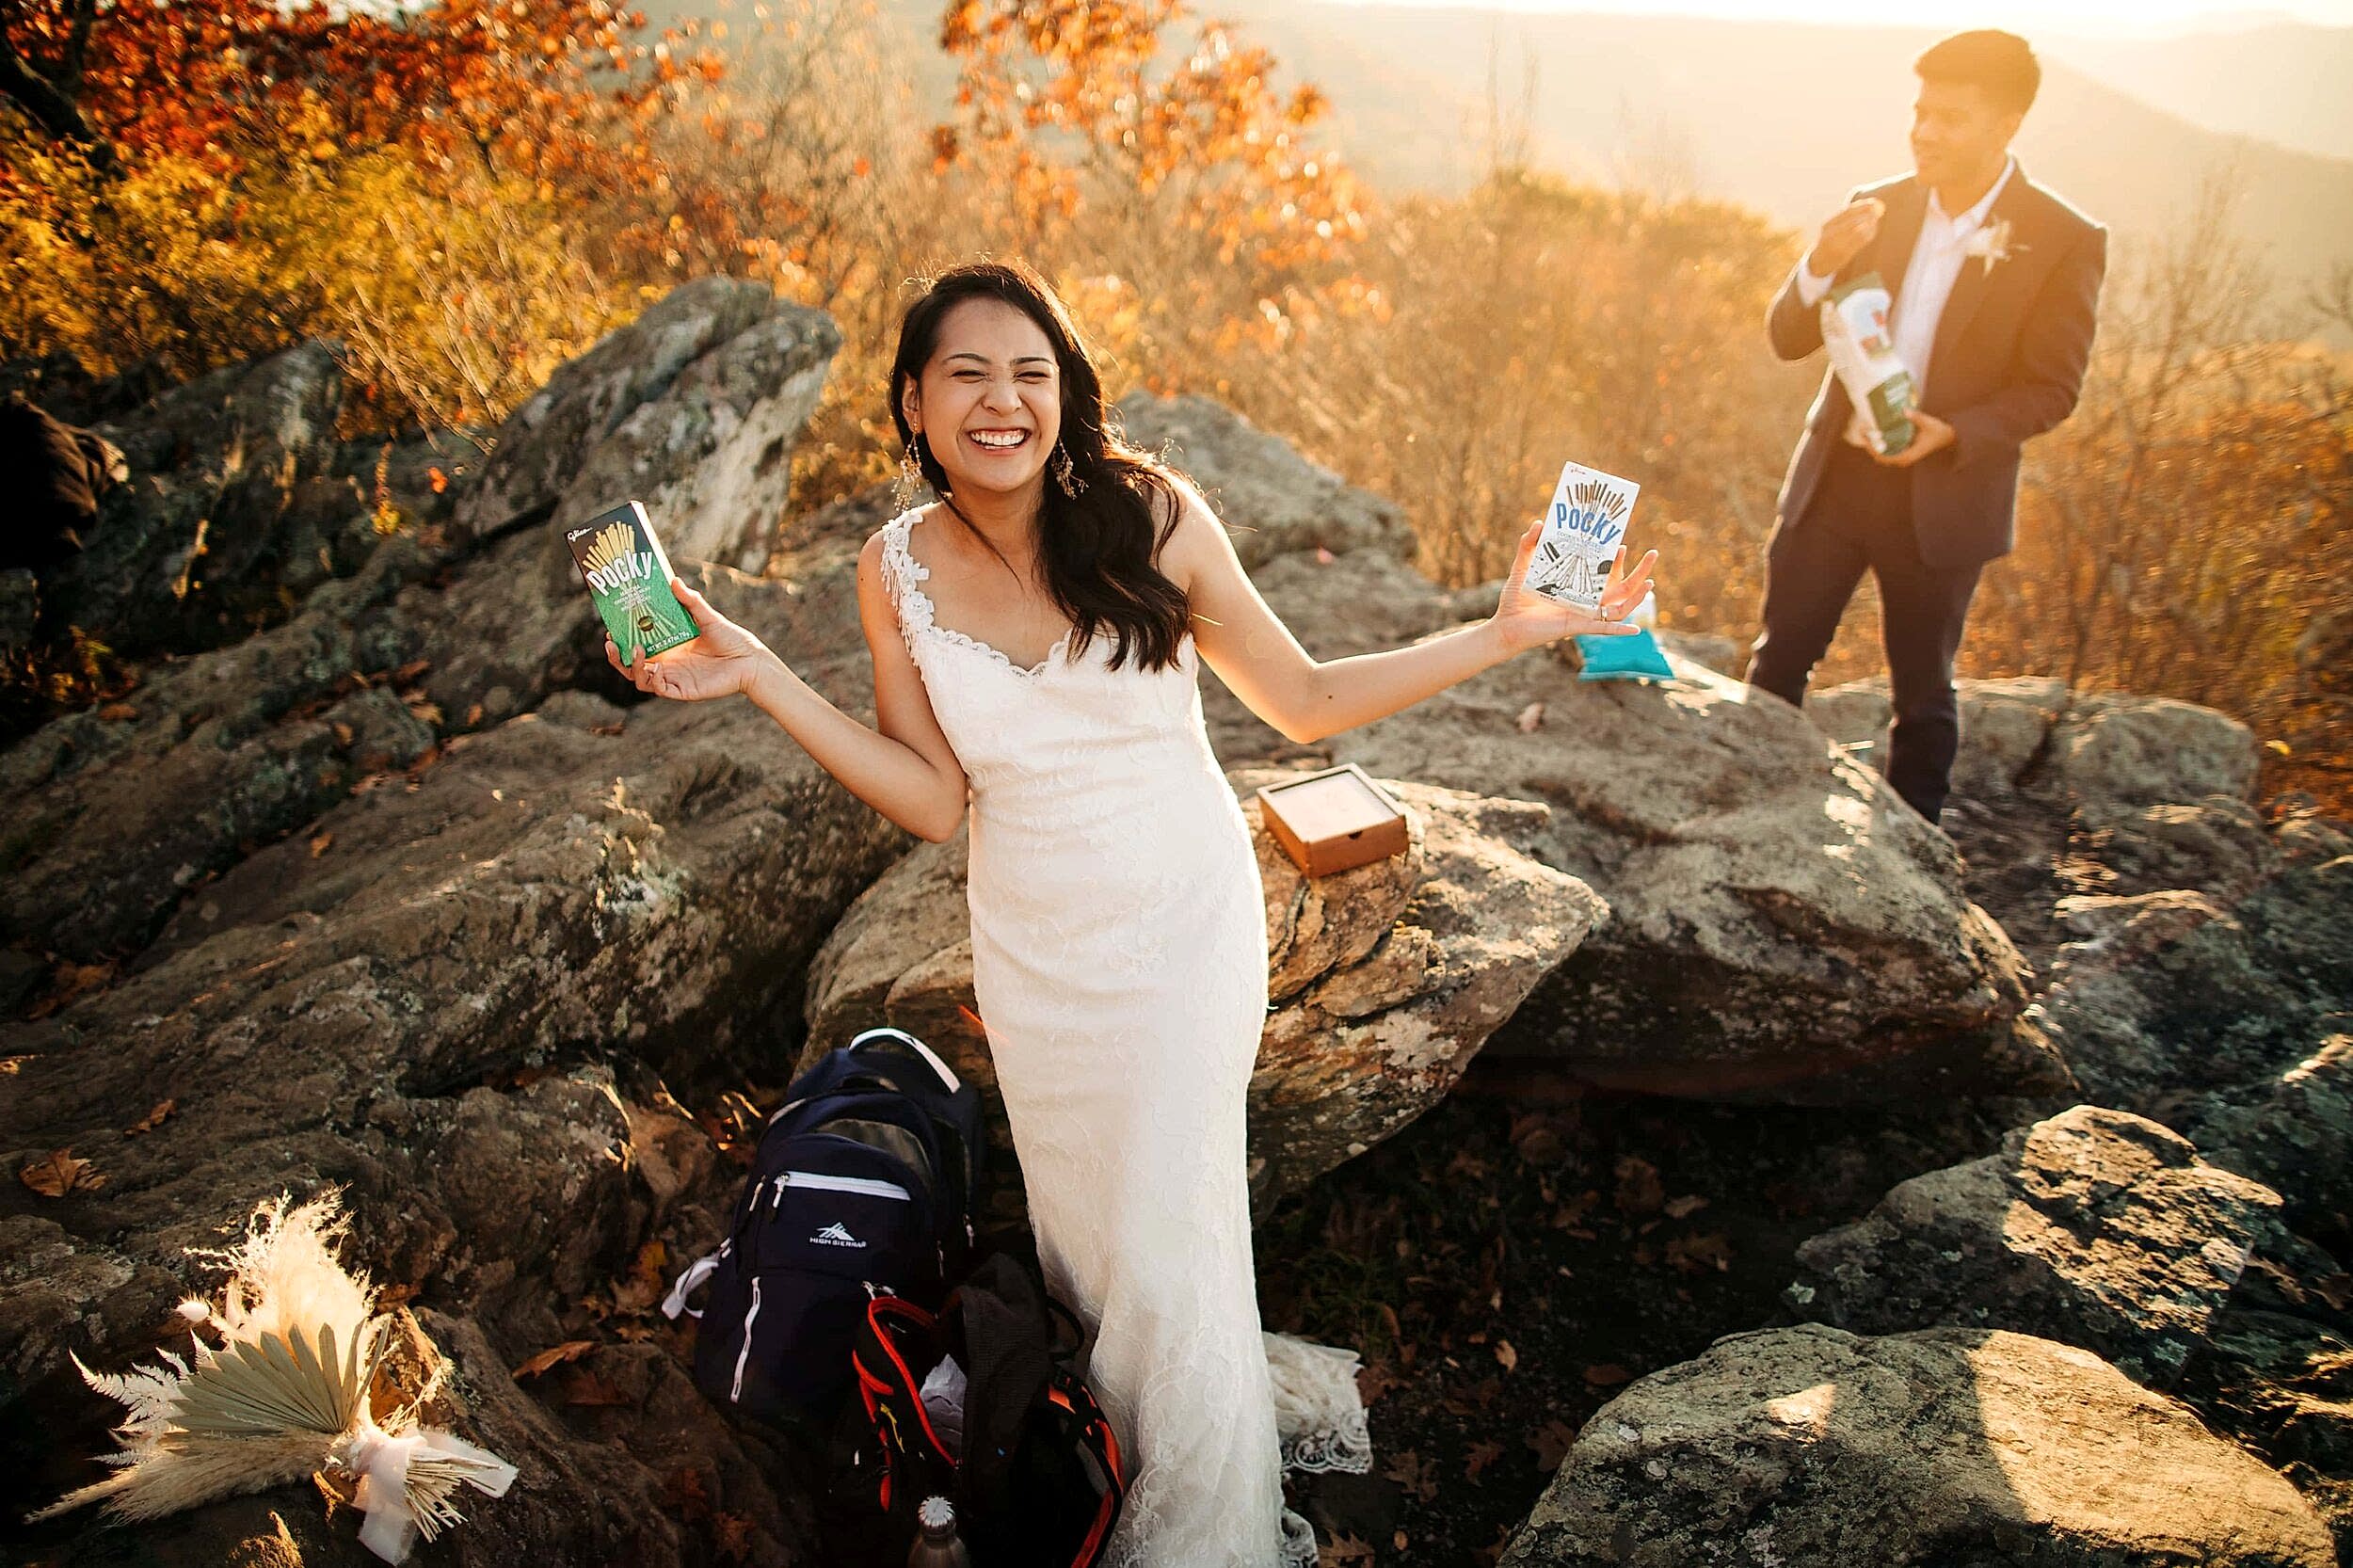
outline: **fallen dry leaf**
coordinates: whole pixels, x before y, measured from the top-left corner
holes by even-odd
[[[1659,1209],[1665,1198],[1657,1168],[1639,1156],[1629,1154],[1619,1157],[1613,1168],[1616,1179],[1615,1203],[1620,1211],[1629,1214],[1650,1214]]]
[[[309,842],[310,856],[314,859],[323,856],[331,846],[334,837],[332,831],[322,831],[312,838]]]
[[[1476,1483],[1481,1471],[1501,1456],[1503,1449],[1501,1444],[1491,1441],[1481,1441],[1471,1445],[1466,1457],[1466,1477]]]
[[[1534,1452],[1540,1472],[1548,1475],[1556,1470],[1574,1442],[1576,1433],[1565,1422],[1555,1417],[1524,1440]]]
[[[1517,1352],[1508,1340],[1498,1340],[1495,1347],[1494,1352],[1497,1360],[1507,1372],[1515,1370],[1517,1363]]]
[[[467,728],[471,728],[479,725],[484,712],[482,704],[476,702],[469,705],[465,714],[464,723]]]
[[[28,1162],[20,1171],[20,1179],[24,1186],[42,1196],[56,1198],[73,1191],[95,1191],[104,1185],[104,1179],[88,1160],[72,1156],[70,1149],[62,1148]]]
[[[590,727],[589,733],[599,736],[616,737],[624,733],[625,726],[620,722]]]
[[[664,1501],[682,1517],[690,1521],[708,1517],[712,1511],[708,1485],[699,1470],[690,1467],[683,1467],[670,1475],[664,1485]]]
[[[1361,1401],[1369,1407],[1392,1388],[1402,1385],[1403,1382],[1385,1361],[1376,1361],[1359,1367],[1355,1377]]]
[[[422,722],[438,727],[443,723],[444,718],[443,712],[438,704],[420,698],[407,700],[406,706],[412,715]]]
[[[714,1531],[719,1550],[729,1561],[748,1561],[752,1553],[754,1526],[747,1517],[721,1512],[714,1515]]]
[[[176,1098],[166,1098],[155,1105],[139,1122],[122,1131],[122,1136],[127,1138],[152,1131],[168,1117],[176,1107]]]
[[[1680,1219],[1706,1206],[1708,1201],[1705,1197],[1696,1194],[1686,1194],[1669,1200],[1663,1207],[1663,1211],[1668,1217]]]
[[[331,725],[331,730],[339,746],[348,748],[354,741],[356,732],[349,724],[339,721]]]
[[[1612,1363],[1586,1366],[1582,1374],[1586,1382],[1597,1387],[1613,1386],[1629,1381],[1632,1375],[1622,1366]]]
[[[1695,1272],[1711,1266],[1719,1272],[1729,1272],[1730,1246],[1724,1233],[1705,1233],[1700,1235],[1670,1240],[1665,1250],[1666,1262],[1679,1272]]]
[[[537,1375],[556,1366],[575,1359],[594,1350],[595,1342],[588,1340],[570,1340],[540,1352],[528,1358],[514,1369],[513,1376],[518,1380]]]
[[[1516,728],[1523,733],[1532,733],[1541,727],[1545,713],[1545,704],[1540,700],[1531,702],[1521,711],[1514,721]]]
[[[102,987],[111,979],[115,967],[112,963],[80,964],[62,959],[52,973],[52,989],[25,1011],[25,1017],[36,1019],[47,1016],[87,994]]]
[[[1383,1473],[1385,1478],[1398,1483],[1407,1495],[1426,1503],[1435,1499],[1439,1492],[1439,1484],[1433,1467],[1426,1464],[1417,1450],[1405,1449],[1397,1453]]]
[[[133,720],[137,717],[137,710],[131,704],[120,702],[104,704],[99,710],[99,718],[108,722],[118,722]]]
[[[658,1239],[644,1243],[628,1276],[613,1285],[614,1309],[624,1314],[645,1313],[663,1298],[666,1288],[664,1268],[667,1259],[666,1249]]]
[[[392,680],[397,685],[406,686],[413,683],[431,668],[431,660],[420,657],[402,665],[394,671]]]
[[[1368,1543],[1343,1530],[1335,1532],[1331,1539],[1319,1547],[1318,1568],[1353,1568],[1372,1563],[1375,1560],[1373,1547]]]

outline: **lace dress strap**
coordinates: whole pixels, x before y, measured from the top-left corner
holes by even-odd
[[[880,569],[904,640],[913,657],[919,633],[932,625],[931,601],[920,585],[929,570],[914,560],[906,546],[914,516],[910,510],[888,521],[881,530]]]

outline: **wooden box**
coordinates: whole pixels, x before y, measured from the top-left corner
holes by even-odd
[[[1409,841],[1407,820],[1401,807],[1355,764],[1351,763],[1264,787],[1256,792],[1265,826],[1299,868],[1311,878],[1345,870],[1405,852]]]

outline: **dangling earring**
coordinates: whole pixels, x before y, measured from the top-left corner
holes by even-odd
[[[1055,465],[1055,472],[1058,485],[1065,497],[1074,498],[1086,488],[1086,482],[1076,477],[1075,463],[1066,447],[1058,441],[1057,449],[1058,458]]]
[[[925,480],[914,455],[914,443],[922,438],[919,430],[904,448],[894,486],[894,502],[902,512],[911,507]]]

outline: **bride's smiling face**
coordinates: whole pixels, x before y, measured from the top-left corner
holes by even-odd
[[[1051,340],[1040,327],[1019,309],[997,299],[974,298],[956,305],[941,319],[937,344],[918,379],[907,387],[905,413],[948,474],[951,489],[961,495],[976,490],[1011,495],[1043,484],[1043,472],[1059,437],[1061,376]]]

